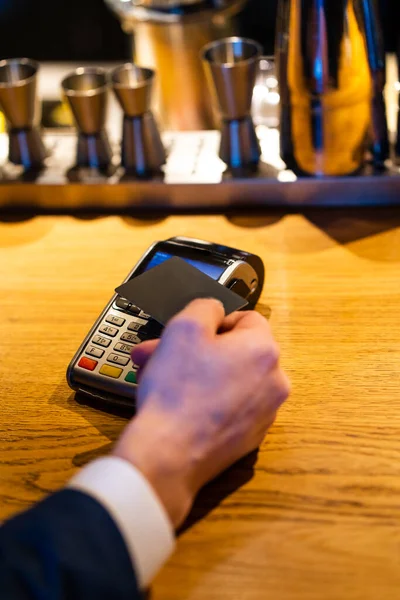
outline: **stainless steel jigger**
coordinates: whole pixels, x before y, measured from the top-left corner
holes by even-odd
[[[9,139],[9,159],[12,163],[23,166],[27,169],[41,168],[47,153],[41,138],[39,127],[40,114],[39,105],[36,92],[37,84],[38,63],[28,58],[4,60],[0,62],[0,107],[4,114],[8,123]]]
[[[153,85],[155,74],[153,70],[139,67],[131,63],[127,63],[114,70],[111,74],[111,82],[116,96],[124,112],[121,157],[121,163],[127,173],[140,177],[149,177],[160,172],[166,161],[166,154],[156,122],[150,109]]]
[[[252,99],[259,59],[262,53],[262,47],[252,40],[236,37],[232,37],[219,40],[204,47],[202,53],[203,61],[210,86],[216,96],[222,117],[220,158],[227,164],[231,171],[256,170],[261,156],[261,151],[251,114]]]
[[[104,170],[110,166],[112,159],[112,151],[105,128],[108,99],[108,91],[109,87],[106,72],[100,68],[90,67],[86,68],[80,68],[68,75],[62,82],[63,91],[72,111],[78,131],[76,166]]]

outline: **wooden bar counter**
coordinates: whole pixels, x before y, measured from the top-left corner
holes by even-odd
[[[310,212],[306,214],[270,213],[252,217],[180,216],[150,220],[115,217],[81,218],[52,216],[0,221],[0,518],[8,518],[63,485],[83,464],[108,451],[124,427],[124,419],[77,404],[65,380],[65,370],[80,342],[117,286],[151,242],[176,235],[210,239],[261,254],[266,264],[266,283],[259,310],[270,318],[282,351],[282,361],[292,380],[293,393],[258,454],[238,464],[202,493],[187,528],[179,537],[176,552],[153,584],[152,597],[156,600],[357,600],[388,600],[400,598],[400,211],[379,210]]]

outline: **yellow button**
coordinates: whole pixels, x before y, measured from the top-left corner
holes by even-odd
[[[103,365],[100,370],[100,374],[116,379],[119,378],[123,370],[119,368],[112,366],[107,365]]]

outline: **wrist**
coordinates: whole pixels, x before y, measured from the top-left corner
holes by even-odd
[[[129,462],[142,473],[154,490],[165,509],[174,527],[178,528],[183,522],[190,510],[197,490],[191,489],[187,458],[189,454],[186,449],[184,441],[179,442],[173,432],[169,430],[159,419],[153,419],[140,415],[130,423],[113,451],[113,455]]]

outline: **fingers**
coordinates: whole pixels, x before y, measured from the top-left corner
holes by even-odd
[[[131,356],[133,363],[137,365],[142,369],[143,369],[155,351],[161,340],[156,339],[141,343],[132,350]]]
[[[197,299],[192,302],[182,311],[175,317],[170,322],[166,329],[166,334],[179,329],[181,334],[189,337],[203,333],[213,336],[217,333],[225,317],[225,312],[222,303],[214,299]]]
[[[276,376],[276,405],[278,409],[289,397],[291,393],[291,382],[289,378],[283,370],[280,368]]]
[[[265,392],[262,396],[262,402],[266,409],[265,415],[266,415],[267,420],[271,414],[271,408],[275,413],[288,398],[291,392],[291,386],[289,378],[281,368],[277,367],[273,372],[266,375],[265,382]]]
[[[236,326],[238,322],[240,322],[245,314],[244,312],[234,312],[225,318],[219,329],[218,333],[221,334],[226,333],[232,330]]]
[[[268,321],[259,313],[255,311],[245,311],[243,312],[235,312],[224,319],[222,326],[228,330],[257,330],[270,331],[270,327]]]
[[[274,340],[270,326],[267,320],[258,313],[254,311],[249,312],[235,313],[226,318],[223,322],[221,329],[223,333],[218,337],[222,348],[229,353],[240,351],[241,355],[251,361],[261,361],[270,366],[279,361],[279,349]]]
[[[225,318],[218,332],[223,336],[225,334],[229,335],[229,340],[233,342],[234,341],[233,334],[239,334],[242,338],[244,334],[251,334],[256,339],[272,339],[272,334],[270,326],[267,320],[260,314],[254,311],[249,311],[245,312],[235,312]]]

